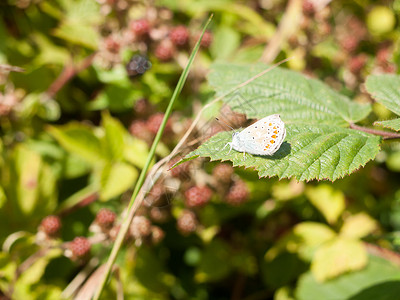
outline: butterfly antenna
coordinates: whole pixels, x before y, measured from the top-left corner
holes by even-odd
[[[232,129],[232,130],[236,130],[234,128],[224,121],[219,119],[219,118],[216,117],[215,119],[219,122],[223,123],[224,124],[228,127]]]

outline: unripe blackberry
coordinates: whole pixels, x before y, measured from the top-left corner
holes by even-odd
[[[107,51],[111,52],[112,53],[118,53],[120,49],[120,44],[114,37],[110,35],[104,39],[104,45]]]
[[[61,221],[59,217],[57,216],[52,215],[45,217],[41,222],[40,227],[39,225],[39,230],[43,231],[46,235],[52,237],[56,235],[59,231],[61,227]]]
[[[211,198],[212,194],[212,190],[206,186],[194,186],[190,188],[185,192],[186,204],[189,207],[197,207],[202,206],[209,202]]]
[[[244,181],[240,180],[236,180],[230,188],[225,198],[226,202],[232,205],[239,205],[247,201],[248,200],[249,192],[247,187]]]
[[[232,175],[234,171],[233,167],[231,165],[223,163],[219,164],[213,169],[213,175],[216,180],[222,183],[229,183],[231,180]]]
[[[137,120],[133,121],[129,129],[130,133],[134,136],[147,142],[151,142],[153,135],[148,129],[147,124],[145,121],[140,120]]]
[[[168,219],[170,215],[169,211],[166,209],[159,208],[157,207],[153,207],[152,209],[151,207],[149,214],[151,218],[154,222],[161,223],[166,222]]]
[[[148,236],[151,234],[151,223],[146,217],[142,216],[135,216],[132,221],[131,225],[130,226],[130,232],[132,236],[136,239],[137,239]]]
[[[135,77],[135,76],[144,74],[147,70],[151,68],[152,64],[151,63],[146,57],[139,55],[134,55],[128,63],[127,62],[126,68],[127,72],[130,77]]]
[[[114,223],[116,218],[116,214],[110,210],[106,208],[101,208],[103,209],[100,209],[96,216],[95,222],[102,228],[104,229],[108,229],[112,227]]]
[[[136,115],[142,118],[147,117],[150,115],[153,109],[152,105],[151,104],[147,99],[143,98],[138,100],[137,100],[134,106],[134,111]]]
[[[392,54],[389,48],[388,47],[384,47],[380,49],[379,49],[376,55],[376,57],[377,63],[382,65],[387,63],[390,58]]]
[[[170,39],[171,39],[172,43],[178,46],[183,46],[188,43],[189,37],[189,32],[187,28],[185,26],[181,25],[182,26],[178,26],[172,29],[169,35]]]
[[[313,2],[309,0],[304,0],[303,2],[302,9],[304,14],[307,15],[313,15],[315,12],[315,8]]]
[[[356,74],[360,72],[365,65],[367,61],[367,57],[365,54],[361,54],[351,58],[348,63],[349,70],[354,74]]]
[[[89,254],[91,247],[91,245],[88,239],[85,237],[79,236],[81,237],[77,237],[72,241],[68,244],[69,251],[70,249],[74,258],[81,258]]]
[[[205,48],[209,48],[213,40],[213,35],[210,31],[206,31],[204,34],[202,39],[200,43],[201,47]]]
[[[164,117],[164,114],[162,113],[158,113],[153,115],[147,120],[146,126],[147,124],[147,128],[151,133],[155,134],[157,133],[162,122]],[[171,120],[169,119],[166,124],[164,131],[164,133],[168,133],[171,132],[172,128],[171,124]]]
[[[139,37],[141,37],[148,34],[150,30],[150,23],[145,19],[138,19],[140,20],[135,20],[131,21],[130,26],[130,28],[135,35]]]
[[[158,60],[163,61],[163,62],[171,60],[175,53],[175,49],[174,46],[170,40],[165,40],[158,44],[155,50],[154,54]]]
[[[348,36],[343,38],[340,42],[341,47],[346,51],[349,52],[354,52],[357,48],[359,44],[359,40],[358,37],[351,35]]]
[[[192,211],[188,210],[184,210],[177,220],[177,227],[180,232],[185,235],[189,234],[193,232],[197,229],[198,223],[195,215]]]
[[[189,169],[189,164],[190,163],[186,162],[184,163],[183,163],[170,170],[170,172],[171,176],[177,178],[181,178],[188,175]],[[170,167],[174,166],[177,162],[179,162],[182,158],[178,156],[178,157],[173,158],[169,164]]]
[[[163,240],[165,236],[165,232],[158,226],[152,226],[151,231],[151,239],[153,243],[154,244],[158,244]]]

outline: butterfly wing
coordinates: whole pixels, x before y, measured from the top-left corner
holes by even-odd
[[[264,118],[249,126],[239,133],[239,138],[241,142],[245,148],[245,152],[252,154],[259,155],[273,155],[280,147],[286,135],[285,127],[283,122],[278,114],[274,114]]]

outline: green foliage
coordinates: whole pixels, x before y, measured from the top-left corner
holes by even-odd
[[[341,126],[345,126],[363,119],[371,112],[370,105],[362,105],[352,101],[347,97],[335,91],[318,80],[308,78],[298,73],[280,68],[275,68],[259,78],[254,80],[231,95],[224,97],[223,101],[231,107],[234,111],[245,114],[250,118],[262,118],[272,114],[279,113],[284,121],[289,123],[327,124]],[[261,64],[250,64],[238,65],[218,63],[212,66],[210,75],[208,77],[209,82],[215,89],[218,95],[224,95],[235,87],[265,70],[268,66]]]
[[[234,166],[240,166],[251,167],[257,170],[260,177],[278,176],[280,178],[289,178],[293,177],[299,180],[328,179],[333,181],[351,173],[358,169],[376,156],[379,151],[381,138],[370,134],[331,125],[309,125],[296,123],[286,125],[287,136],[280,149],[272,156],[254,156],[237,152],[233,150],[228,154],[229,146],[222,151],[227,142],[232,141],[231,132],[225,132],[215,135],[197,149],[186,156],[189,160],[198,157],[209,157],[213,160],[231,160]]]
[[[400,75],[372,75],[367,78],[366,87],[368,91],[374,98],[378,102],[382,104],[394,113],[400,116],[400,93],[399,89],[400,81]],[[377,124],[400,132],[400,119],[395,119],[391,120],[374,122]]]

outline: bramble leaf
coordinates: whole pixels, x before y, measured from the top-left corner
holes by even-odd
[[[258,172],[260,177],[278,176],[280,178],[289,178],[293,177],[300,181],[316,179],[320,180],[324,179],[335,180],[351,173],[363,166],[377,155],[380,148],[381,137],[363,132],[331,125],[289,124],[286,127],[287,135],[285,140],[278,151],[272,156],[254,156],[247,153],[244,158],[244,154],[233,150],[229,154],[229,146],[222,150],[227,142],[232,141],[231,132],[223,132],[214,136],[204,143],[196,150],[188,154],[182,162],[199,157],[209,157],[213,160],[231,160],[234,166],[241,166],[255,168]]]
[[[400,76],[391,74],[386,74],[382,75],[372,75],[367,78],[366,85],[367,90],[372,96],[376,101],[382,104],[397,115],[400,115]],[[380,125],[384,127],[392,129],[396,131],[400,131],[400,118],[391,120],[381,121],[374,122],[374,125]]]
[[[385,106],[390,110],[400,116],[400,76],[391,74],[385,74],[383,75],[374,75],[368,76],[367,80],[365,85],[367,90],[377,102],[381,103]]]
[[[354,123],[366,117],[371,111],[370,105],[363,105],[352,101],[347,97],[335,91],[320,81],[313,79],[307,78],[299,73],[279,68],[275,68],[241,88],[236,92],[222,99],[235,111],[246,114],[250,118],[262,118],[272,114],[279,113],[284,120],[289,123],[296,122],[318,124],[335,124],[341,126],[346,126],[350,123]],[[214,65],[208,79],[210,84],[215,87],[218,95],[222,95],[266,69],[266,65],[259,64],[255,65],[236,65],[219,63]]]

